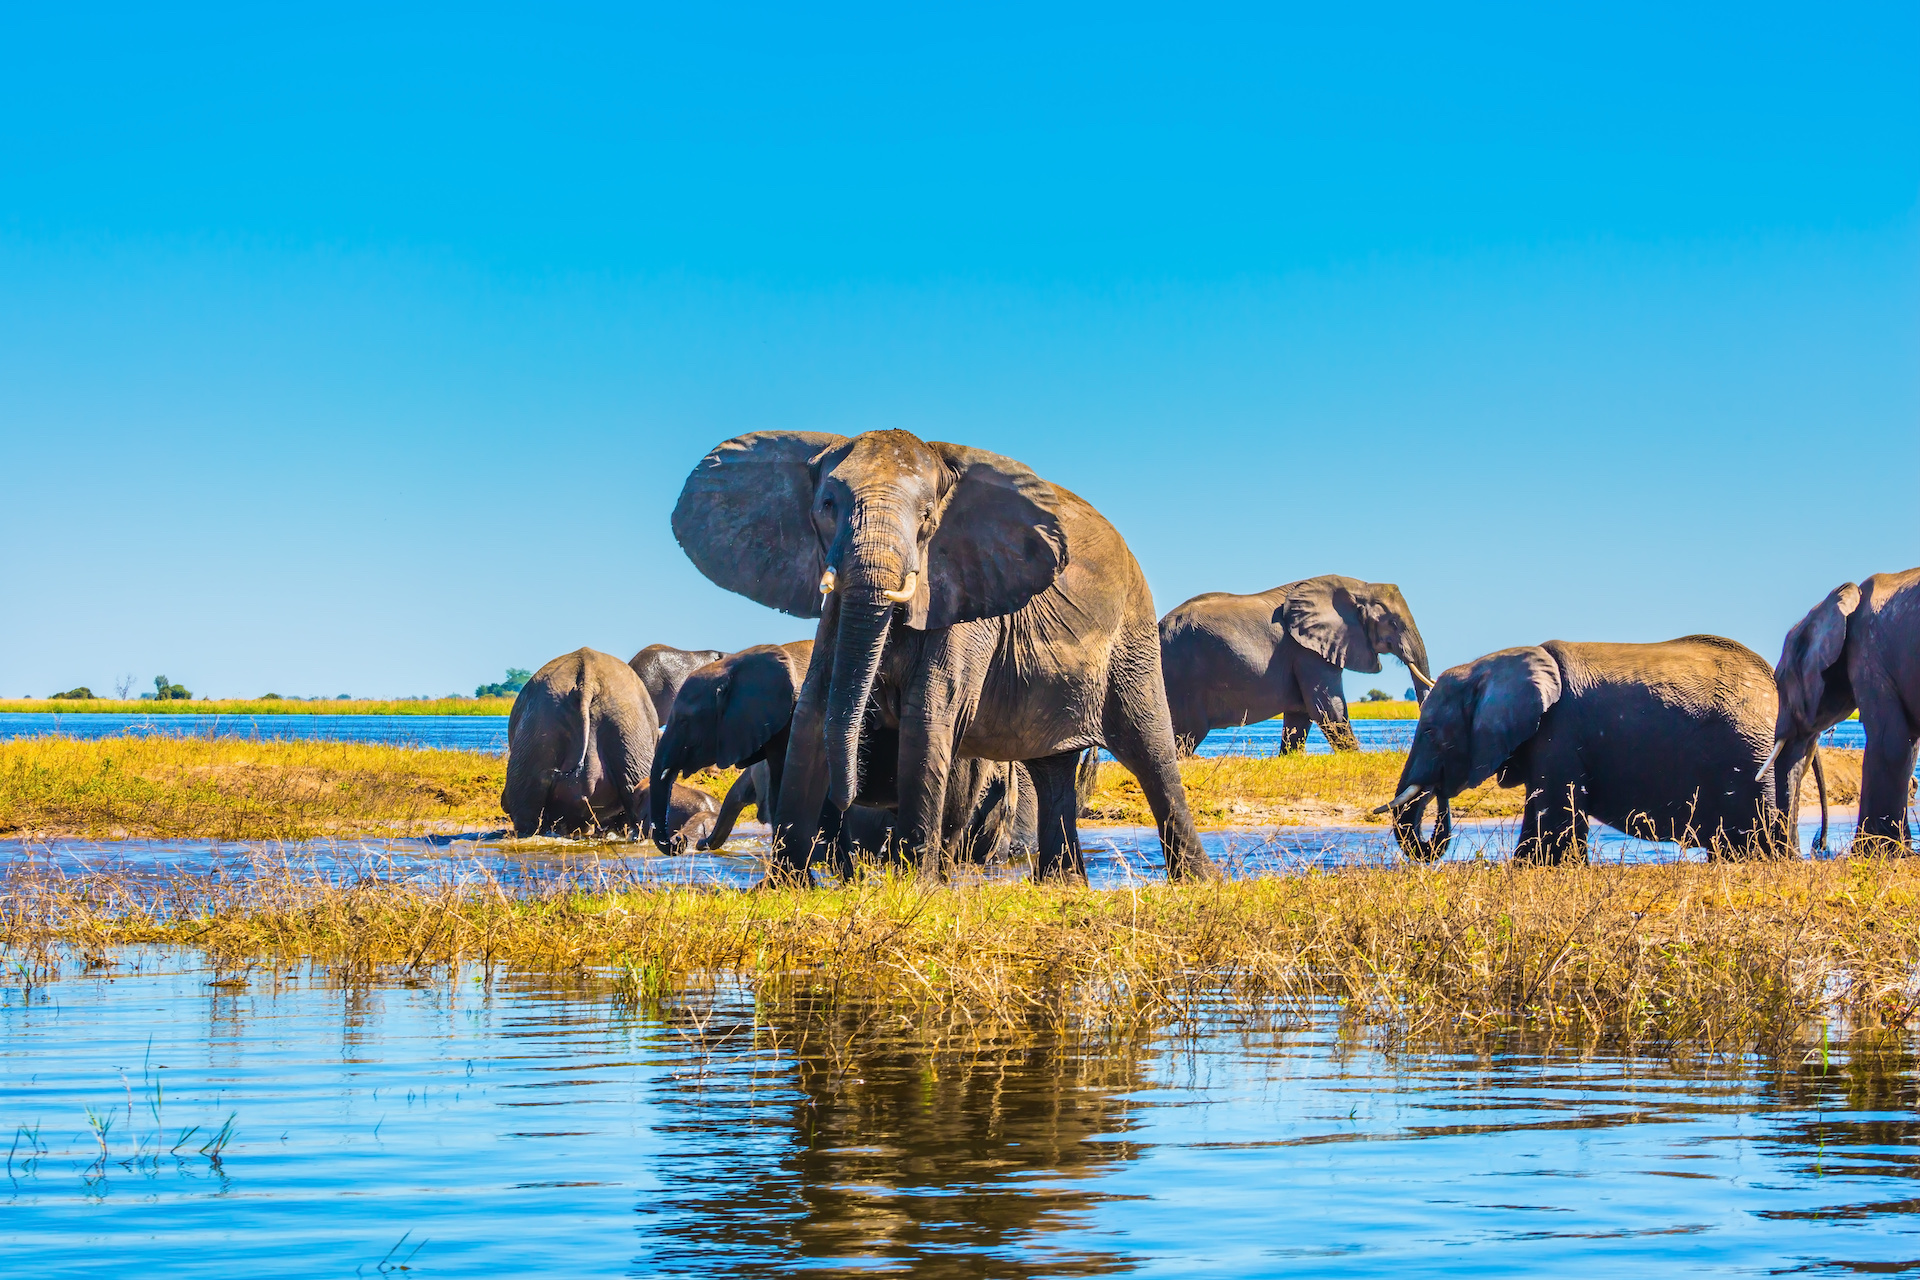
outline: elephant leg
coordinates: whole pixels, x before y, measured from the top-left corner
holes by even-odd
[[[1024,762],[1035,789],[1038,826],[1038,848],[1033,877],[1037,882],[1070,877],[1084,882],[1086,876],[1084,860],[1077,832],[1077,797],[1074,783],[1081,752],[1075,750]]]
[[[752,805],[763,809],[767,807],[763,798],[761,782],[767,771],[766,762],[760,762],[743,771],[729,789],[714,820],[712,828],[698,846],[703,850],[713,850],[723,847],[745,807]]]
[[[1585,863],[1589,821],[1575,803],[1579,784],[1563,780],[1555,780],[1539,785],[1529,784],[1529,795],[1523,812],[1520,839],[1514,854],[1516,862],[1559,865],[1564,862]]]
[[[791,722],[783,765],[772,782],[776,794],[777,816],[773,819],[772,864],[775,874],[805,883],[807,871],[824,848],[819,839],[819,820],[827,798],[829,775],[825,744],[825,697],[827,678],[823,663],[816,658],[808,672]],[[831,632],[823,631],[830,641]]]
[[[1909,821],[1907,815],[1916,761],[1916,742],[1883,721],[1868,727],[1855,847],[1861,853],[1911,853]]]
[[[1103,725],[1105,745],[1118,762],[1134,774],[1153,814],[1162,844],[1168,878],[1212,878],[1219,873],[1206,854],[1192,819],[1178,764],[1161,684],[1157,644],[1117,651],[1110,674],[1108,703]]]
[[[544,791],[537,791],[530,785],[517,787],[510,786],[502,795],[502,805],[508,816],[515,836],[521,838],[531,837],[542,830],[546,797]]]
[[[1321,669],[1301,674],[1299,678],[1311,720],[1320,726],[1331,747],[1336,751],[1358,750],[1358,745],[1351,729],[1340,669],[1329,663],[1320,663]]]
[[[1195,755],[1199,744],[1204,740],[1210,730],[1200,694],[1183,689],[1179,694],[1168,693],[1170,720],[1172,726],[1178,755],[1183,758]]]
[[[899,857],[918,867],[922,875],[941,876],[946,872],[942,825],[947,806],[949,778],[953,767],[951,752],[953,740],[950,717],[942,708],[931,708],[910,697],[902,709],[899,744],[898,804],[896,830]],[[956,832],[956,839],[964,844],[965,832]]]
[[[1306,712],[1287,711],[1283,715],[1283,727],[1281,739],[1281,755],[1293,754],[1304,749],[1311,724],[1310,718]]]
[[[815,861],[823,859],[843,881],[851,881],[856,873],[854,839],[849,831],[845,813],[830,804],[823,804],[820,818],[817,847],[820,851]]]

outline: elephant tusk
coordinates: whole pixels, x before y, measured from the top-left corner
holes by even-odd
[[[830,594],[834,591],[836,583],[836,575],[834,569],[828,568],[823,574],[820,580],[819,591],[823,596]]]
[[[1409,785],[1391,801],[1373,810],[1373,815],[1380,815],[1398,809],[1408,803],[1421,792],[1421,788],[1416,785]]]
[[[1764,776],[1774,762],[1784,745],[1784,740],[1777,740],[1756,773],[1756,780]]]
[[[881,593],[884,598],[894,603],[905,603],[912,600],[917,591],[918,575],[917,570],[908,573],[901,588],[896,591],[885,591]]]
[[[1425,688],[1432,689],[1435,685],[1435,681],[1424,673],[1417,664],[1409,662],[1405,664],[1416,683]]]

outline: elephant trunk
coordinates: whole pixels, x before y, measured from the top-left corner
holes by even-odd
[[[876,681],[892,617],[893,603],[877,596],[868,600],[842,600],[825,721],[830,803],[844,813],[859,792],[859,742],[866,707]]]
[[[1829,817],[1829,799],[1821,752],[1817,740],[1810,749],[1812,766],[1816,781],[1820,810],[1820,826],[1812,847],[1814,853],[1825,852],[1827,844]],[[1797,830],[1794,834],[1797,842]]]
[[[1444,796],[1438,797],[1432,837],[1421,837],[1420,828],[1430,795],[1422,792],[1406,807],[1394,811],[1393,831],[1403,853],[1409,860],[1424,863],[1432,862],[1445,855],[1450,842],[1452,823],[1450,800]]]
[[[671,730],[659,743],[649,781],[649,819],[653,841],[661,851],[671,853],[673,832],[668,830],[672,792],[680,772],[679,764],[682,751],[677,735]]]

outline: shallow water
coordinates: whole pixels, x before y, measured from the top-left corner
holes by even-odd
[[[1920,1255],[1913,1044],[1773,1065],[1747,1060],[1693,1067],[1513,1044],[1489,1054],[1386,1052],[1336,1036],[1331,1016],[1274,1032],[1221,1009],[1192,1034],[1128,1044],[1039,1032],[977,1057],[935,1052],[908,1026],[766,1005],[736,991],[649,1016],[624,1013],[603,994],[467,970],[417,986],[337,985],[315,968],[231,980],[184,951],[126,949],[104,973],[0,992],[0,1120],[18,1127],[0,1191],[0,1259],[32,1275],[378,1275],[402,1263],[421,1275],[768,1275],[810,1270],[925,1276],[1528,1274],[1577,1267],[1588,1275],[1907,1270]],[[231,1116],[231,1139],[214,1160],[200,1148]]]
[[[646,841],[510,840],[497,833],[406,839],[320,840],[296,842],[219,842],[204,840],[0,840],[0,872],[34,866],[75,874],[107,872],[141,881],[183,876],[235,880],[266,870],[281,875],[286,866],[334,881],[367,875],[430,884],[492,877],[511,887],[530,887],[565,881],[588,886],[612,882],[751,887],[763,879],[768,830],[762,823],[744,823],[721,852],[665,856]],[[1400,857],[1390,832],[1383,827],[1282,827],[1201,832],[1206,851],[1231,879],[1296,874],[1309,869],[1395,865]],[[1155,830],[1145,827],[1086,827],[1081,832],[1089,882],[1096,889],[1165,880],[1164,859]],[[1704,861],[1704,852],[1632,838],[1595,823],[1589,857],[1596,863]],[[1508,857],[1517,839],[1517,819],[1458,823],[1447,861]],[[1835,816],[1825,857],[1844,852],[1852,838],[1852,817]],[[985,868],[990,879],[1028,875],[1028,864]],[[1810,850],[1818,824],[1810,819],[1800,829],[1802,851]]]

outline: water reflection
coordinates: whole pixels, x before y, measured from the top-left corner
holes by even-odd
[[[659,1129],[679,1139],[658,1201],[644,1206],[646,1248],[635,1263],[641,1273],[777,1274],[810,1264],[910,1266],[916,1276],[1009,1274],[1042,1275],[1087,1275],[1125,1269],[1125,1251],[1051,1239],[1115,1196],[1097,1181],[1135,1156],[1132,1094],[1148,1082],[1153,1055],[1141,1046],[1123,1047],[1056,1036],[938,1048],[904,1025],[877,1023],[872,1012],[786,1009],[757,1023],[725,1020],[702,1034],[723,1060],[693,1088],[667,1094]],[[769,1088],[767,1073],[777,1066],[786,1088]]]
[[[0,1258],[33,1275],[374,1274],[397,1258],[433,1275],[766,1275],[810,1271],[974,1277],[1107,1274],[1502,1274],[1822,1271],[1885,1273],[1915,1268],[1920,1138],[1914,1040],[1894,1035],[1810,1047],[1787,1060],[1643,1061],[1508,1038],[1468,1046],[1380,1046],[1340,1034],[1335,1010],[1277,1029],[1226,1005],[1183,1035],[1108,1040],[1057,1027],[991,1037],[960,1026],[912,1025],[869,1006],[765,998],[735,987],[640,1011],[624,1009],[591,977],[563,983],[472,971],[410,987],[337,983],[321,968],[258,970],[239,988],[187,952],[124,950],[112,969],[34,989],[0,988],[0,1118],[16,1132],[0,1190]],[[210,1132],[232,1115],[235,1136],[216,1161],[175,1135]]]

